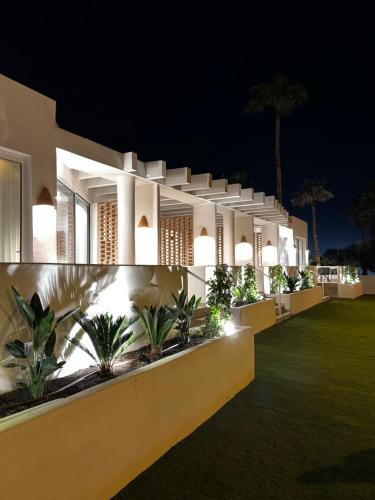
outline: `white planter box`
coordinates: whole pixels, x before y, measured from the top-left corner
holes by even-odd
[[[363,285],[360,281],[360,283],[350,284],[338,284],[338,297],[341,298],[355,299],[363,295]]]
[[[309,289],[302,290],[288,294],[281,294],[281,303],[289,313],[293,314],[297,314],[318,304],[322,302],[322,288],[317,286]],[[278,301],[277,295],[275,300]]]
[[[275,300],[273,298],[269,298],[256,303],[232,308],[233,320],[235,325],[250,327],[254,335],[255,334],[275,324],[276,322]]]
[[[232,336],[222,337],[194,347],[148,366],[74,395],[4,419],[0,420],[0,442],[1,498],[27,498],[31,500],[59,499],[80,500],[84,498],[97,499],[110,498],[173,446],[192,432],[238,392],[254,379],[254,338],[249,328],[237,330]],[[48,473],[41,475],[41,464],[48,464]]]

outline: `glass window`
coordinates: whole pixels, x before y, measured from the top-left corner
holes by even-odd
[[[57,261],[63,263],[74,263],[75,252],[74,243],[74,193],[62,183],[58,180],[57,185]]]
[[[76,195],[75,200],[75,241],[76,263],[84,264],[89,263],[89,204],[83,199]]]
[[[10,160],[0,158],[0,262],[20,262],[21,240],[20,236],[21,220],[21,164]]]

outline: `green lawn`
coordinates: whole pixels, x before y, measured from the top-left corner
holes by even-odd
[[[365,296],[354,301],[337,299],[318,306],[256,336],[256,380],[240,393],[212,418],[186,439],[177,445],[114,498],[119,499],[162,499],[166,500],[227,499],[375,499],[375,296]]]

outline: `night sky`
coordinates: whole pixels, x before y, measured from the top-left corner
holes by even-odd
[[[274,194],[274,123],[272,113],[244,115],[242,109],[251,86],[271,79],[279,72],[287,74],[291,82],[305,84],[311,100],[290,117],[282,119],[281,146],[285,207],[297,215],[310,220],[309,209],[291,209],[289,200],[304,178],[325,177],[336,198],[319,207],[321,249],[344,246],[360,239],[359,231],[353,227],[348,212],[352,196],[364,189],[368,180],[375,180],[374,161],[374,42],[373,17],[357,5],[354,11],[331,7],[318,6],[297,10],[279,2],[274,7],[270,2],[263,10],[250,4],[245,11],[228,2],[225,8],[211,8],[176,2],[174,9],[142,6],[138,11],[116,10],[115,3],[81,2],[80,6],[63,2],[64,6],[38,10],[34,3],[22,12],[4,14],[0,37],[1,41],[0,72],[57,100],[57,121],[61,127],[123,152],[135,150],[142,161],[164,159],[169,167],[191,166],[193,173],[212,172],[216,177],[238,169],[246,169],[256,190]]]

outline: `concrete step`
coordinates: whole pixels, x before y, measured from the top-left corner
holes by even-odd
[[[293,315],[289,312],[285,312],[277,316],[276,317],[276,323],[279,323],[287,319]]]

